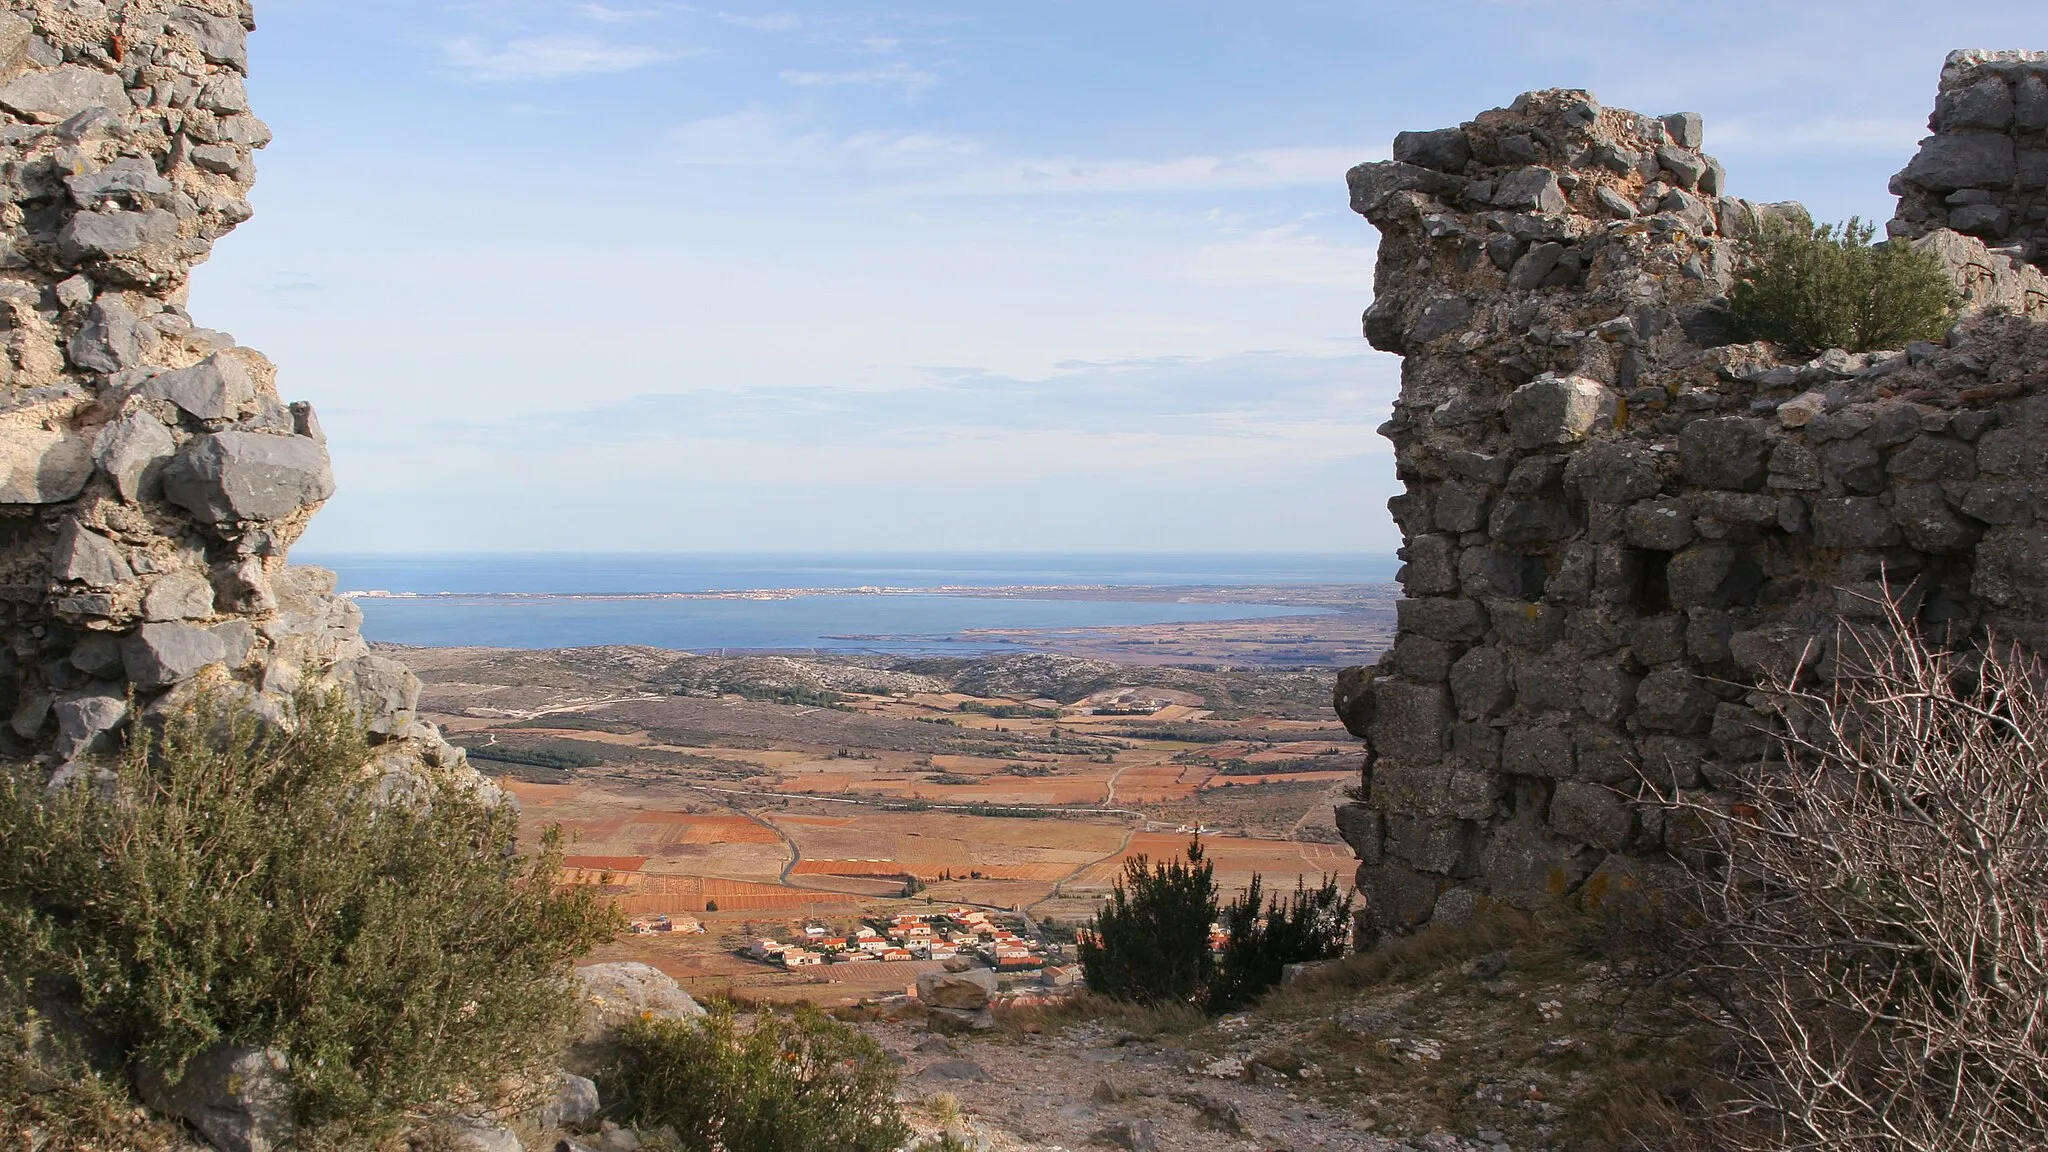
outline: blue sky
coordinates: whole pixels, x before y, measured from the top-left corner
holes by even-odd
[[[252,46],[252,95],[279,138],[262,157],[255,216],[195,277],[193,314],[279,360],[287,397],[314,401],[331,438],[341,489],[306,537],[308,550],[1391,550],[1392,461],[1375,431],[1393,397],[1399,364],[1364,347],[1357,318],[1370,302],[1374,231],[1345,208],[1345,168],[1384,155],[1395,131],[1451,125],[1535,87],[1575,86],[1641,112],[1700,111],[1737,195],[1806,201],[1823,218],[1890,215],[1885,183],[1922,136],[1942,55],[1951,47],[2042,47],[2048,31],[2038,0],[1982,0],[1946,9],[1931,40],[1924,6],[1899,3],[1177,2],[1134,0],[708,6],[647,0],[264,0]]]

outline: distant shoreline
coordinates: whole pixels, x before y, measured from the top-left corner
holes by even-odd
[[[378,589],[346,591],[340,595],[356,600],[383,600],[496,603],[585,601],[608,602],[661,601],[779,601],[810,597],[855,596],[938,596],[987,599],[1069,600],[1106,602],[1240,603],[1343,611],[1384,602],[1389,585],[1382,583],[1306,585],[1052,585],[891,587],[797,588],[624,593],[393,591]]]

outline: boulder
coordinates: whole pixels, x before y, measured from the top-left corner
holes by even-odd
[[[196,437],[164,471],[163,486],[169,500],[212,524],[279,520],[306,506],[325,501],[335,489],[327,451],[310,438],[231,430]]]
[[[951,1009],[974,1010],[986,1007],[999,988],[996,973],[985,968],[962,972],[938,972],[921,974],[917,981],[918,998],[928,1006]]]
[[[585,1077],[564,1072],[558,1074],[557,1088],[553,1096],[541,1110],[540,1120],[543,1127],[584,1130],[598,1121],[600,1109],[600,1096],[595,1082]]]
[[[993,1030],[996,1026],[992,1013],[985,1007],[978,1010],[943,1008],[934,1007],[927,1011],[927,1028],[931,1031],[947,1035],[959,1035]]]
[[[280,1050],[247,1046],[219,1045],[189,1060],[175,1083],[156,1070],[144,1067],[136,1079],[140,1096],[152,1109],[187,1122],[221,1152],[267,1152],[292,1147],[294,1132],[291,1089],[287,1056]]]
[[[584,1038],[591,1039],[632,1022],[647,1019],[689,1020],[709,1014],[670,977],[651,965],[635,962],[615,962],[576,968],[575,976],[585,1007]]]

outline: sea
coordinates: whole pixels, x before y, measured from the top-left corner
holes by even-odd
[[[1209,604],[1116,598],[1117,587],[1372,584],[1391,580],[1398,563],[1390,554],[837,553],[833,554],[329,554],[298,554],[294,559],[336,570],[341,592],[357,593],[368,639],[408,645],[537,648],[634,644],[715,654],[731,651],[972,655],[1019,649],[1018,643],[961,635],[974,629],[1051,629],[1248,619],[1313,614],[1317,609],[1251,603]],[[1084,587],[1112,589],[1087,599],[951,595],[919,589]],[[661,598],[666,594],[822,591],[785,597]]]

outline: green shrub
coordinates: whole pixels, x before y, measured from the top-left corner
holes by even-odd
[[[1244,1006],[1280,983],[1285,965],[1339,958],[1348,944],[1353,898],[1342,894],[1335,877],[1326,877],[1320,888],[1310,891],[1300,879],[1291,898],[1274,897],[1269,904],[1264,898],[1262,878],[1255,873],[1247,891],[1222,910],[1222,923],[1230,936],[1219,962],[1217,975],[1207,992],[1207,1007],[1214,1013]]]
[[[1115,885],[1108,905],[1099,913],[1093,939],[1082,942],[1077,950],[1089,989],[1114,999],[1140,1003],[1193,1002],[1202,996],[1214,976],[1215,964],[1209,947],[1210,931],[1219,909],[1213,864],[1207,861],[1198,840],[1189,845],[1185,860],[1168,860],[1154,865],[1144,854],[1126,862],[1123,876]]]
[[[300,701],[292,731],[265,730],[252,716],[205,703],[167,721],[160,735],[138,732],[116,765],[115,804],[80,786],[46,797],[32,769],[0,769],[0,970],[80,1000],[86,1020],[132,1059],[172,1070],[215,1042],[273,1045],[290,1054],[301,1122],[310,1130],[338,1133],[389,1128],[403,1111],[468,1087],[488,1093],[504,1075],[535,1066],[564,1044],[578,1008],[566,991],[572,959],[617,933],[618,914],[588,891],[557,886],[560,845],[553,831],[535,856],[515,852],[516,815],[446,783],[428,783],[406,803],[380,803],[360,723],[337,699],[309,696]]]
[[[1731,304],[1737,323],[1750,338],[1768,340],[1794,356],[1810,356],[1834,347],[1858,352],[1901,347],[1914,340],[1939,338],[1953,320],[1960,299],[1938,259],[1902,243],[1871,245],[1874,229],[1855,218],[1840,226],[1772,221],[1754,245],[1751,262],[1731,291]]]
[[[894,1098],[900,1074],[876,1042],[811,1005],[800,1004],[789,1014],[764,1009],[746,1029],[730,1006],[721,1006],[702,1021],[645,1020],[631,1024],[619,1035],[620,1052],[604,1081],[604,1097],[638,1128],[673,1127],[685,1152],[809,1152],[818,1148],[843,1152],[886,1152],[901,1147],[911,1136]]]

